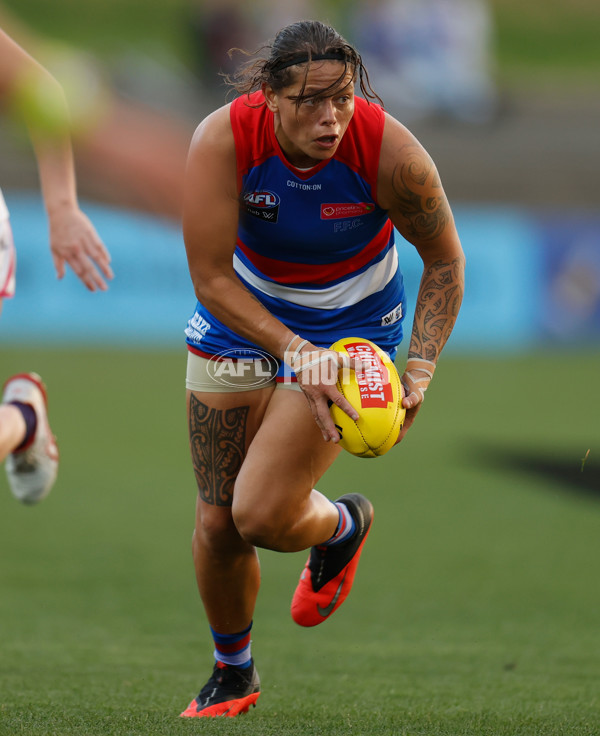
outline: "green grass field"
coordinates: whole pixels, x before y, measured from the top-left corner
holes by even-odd
[[[184,352],[151,352],[2,349],[2,379],[23,368],[39,370],[49,386],[51,418],[63,452],[59,479],[51,495],[37,507],[23,507],[11,498],[3,472],[0,481],[0,735],[5,736],[164,736],[199,733],[257,736],[565,736],[597,736],[600,732],[600,556],[600,481],[597,377],[600,373],[599,353],[484,359],[445,356],[418,421],[405,443],[384,458],[363,461],[344,454],[320,485],[332,498],[349,489],[365,491],[376,505],[375,521],[351,597],[329,622],[304,631],[290,620],[289,603],[305,556],[262,552],[263,584],[253,631],[253,650],[264,686],[258,707],[239,719],[184,721],[177,717],[210,673],[212,648],[195,584],[190,552],[195,490],[188,454],[183,401]]]

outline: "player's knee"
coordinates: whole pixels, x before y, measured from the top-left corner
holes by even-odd
[[[193,536],[192,545],[194,550],[201,546],[209,550],[219,551],[221,548],[226,549],[232,544],[232,537],[239,537],[230,513],[212,513],[208,512],[197,518]]]
[[[262,509],[250,506],[234,505],[233,518],[238,532],[244,541],[256,547],[281,551],[286,551],[286,540],[289,533],[289,525],[283,515],[271,513],[266,509]]]

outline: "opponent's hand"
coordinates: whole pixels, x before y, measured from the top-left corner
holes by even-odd
[[[401,402],[406,411],[406,415],[402,429],[396,442],[396,444],[402,440],[411,426],[424,401],[425,393],[433,376],[435,370],[436,364],[428,360],[413,358],[408,359],[406,369],[401,379],[404,390],[404,397]]]
[[[87,216],[79,209],[75,207],[49,213],[50,239],[50,249],[58,278],[62,279],[65,274],[65,264],[69,264],[75,273],[88,289],[93,292],[97,290],[106,291],[108,287],[105,279],[113,279],[113,272],[110,266],[110,254]]]

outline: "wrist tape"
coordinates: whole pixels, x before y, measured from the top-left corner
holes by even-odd
[[[410,383],[406,388],[412,393],[418,393],[421,397],[421,401],[424,401],[424,395],[433,376],[436,366],[435,362],[419,358],[409,358],[407,361],[405,376],[409,378]],[[418,375],[413,371],[418,371],[426,376]]]

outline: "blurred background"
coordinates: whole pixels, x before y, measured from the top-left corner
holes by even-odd
[[[507,350],[542,344],[597,344],[600,333],[600,258],[597,172],[600,164],[597,130],[600,123],[600,49],[596,40],[600,9],[593,1],[555,2],[504,0],[273,0],[101,0],[55,0],[50,8],[44,0],[5,0],[0,3],[0,23],[55,73],[67,91],[74,120],[80,196],[112,253],[117,277],[109,294],[94,302],[70,279],[59,288],[53,283],[37,186],[36,166],[26,137],[5,117],[0,117],[0,179],[9,206],[19,252],[19,298],[6,304],[2,339],[21,340],[36,311],[37,339],[79,340],[92,333],[111,339],[146,341],[132,321],[114,320],[125,308],[155,316],[152,340],[176,343],[192,302],[178,228],[183,167],[191,133],[202,117],[227,99],[219,72],[232,70],[244,57],[227,53],[232,46],[252,51],[289,21],[312,17],[330,22],[361,49],[374,85],[390,111],[413,131],[433,156],[456,214],[469,262],[467,300],[450,349],[466,347]],[[404,265],[409,285],[418,267],[411,249],[405,248]],[[162,289],[170,308],[158,308],[152,294]]]

